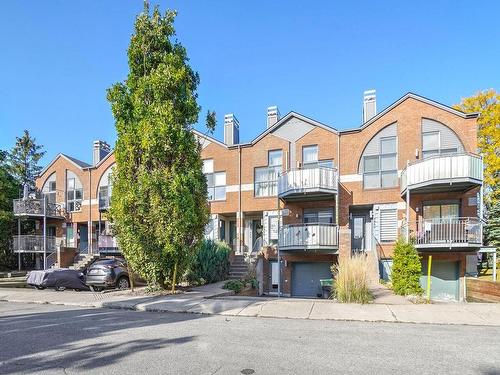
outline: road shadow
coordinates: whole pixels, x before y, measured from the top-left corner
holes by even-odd
[[[196,336],[167,337],[147,339],[136,339],[131,335],[129,341],[118,343],[106,343],[106,337],[116,332],[141,327],[152,327],[163,325],[204,318],[201,314],[147,314],[122,310],[105,310],[97,309],[50,307],[57,311],[47,311],[48,306],[31,305],[34,313],[22,314],[0,311],[0,374],[18,372],[34,373],[45,370],[54,370],[63,368],[63,364],[70,363],[72,368],[83,370],[89,370],[111,365],[130,355],[143,352],[159,350],[172,345],[182,345],[194,340]],[[83,342],[89,339],[89,343]]]

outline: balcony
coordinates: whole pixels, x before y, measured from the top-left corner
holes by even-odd
[[[283,172],[280,176],[278,182],[278,195],[281,199],[292,200],[305,200],[324,199],[332,195],[337,194],[337,173],[336,169],[320,167],[314,168],[298,169]]]
[[[13,249],[15,253],[44,253],[43,244],[43,235],[19,235],[17,236],[13,236]],[[64,238],[60,237],[47,236],[46,239],[47,249],[47,253],[51,253],[56,251],[58,246],[64,245]]]
[[[465,191],[482,184],[483,178],[483,162],[481,157],[473,154],[458,154],[456,155],[451,155],[431,157],[417,161],[411,164],[404,169],[401,175],[401,195],[404,195],[408,189],[413,193],[428,193],[444,191]]]
[[[111,235],[101,234],[98,239],[98,243],[99,251],[100,253],[111,252],[118,252],[119,250],[118,243],[116,237],[115,237]]]
[[[338,248],[337,225],[321,223],[316,223],[312,224],[298,224],[286,225],[280,228],[279,239],[278,243],[280,250],[286,251],[295,250],[319,250],[335,252]]]
[[[465,217],[463,218],[448,218],[426,219],[416,222],[410,222],[410,238],[414,239],[416,248],[421,251],[430,250],[450,250],[448,249],[470,251],[479,247],[482,245],[482,226],[481,221],[477,218]],[[406,235],[406,226],[405,223],[401,231],[404,236]]]
[[[13,210],[15,216],[34,217],[43,217],[45,211],[46,217],[51,218],[64,219],[64,211],[60,205],[47,202],[44,210],[44,199],[15,199],[13,202]]]

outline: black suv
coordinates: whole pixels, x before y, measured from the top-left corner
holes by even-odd
[[[86,275],[86,283],[93,291],[100,291],[106,288],[128,289],[130,286],[130,281],[126,261],[122,258],[106,258],[97,260],[88,267]]]

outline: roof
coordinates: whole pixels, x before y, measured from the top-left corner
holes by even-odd
[[[82,168],[90,167],[91,165],[87,163],[70,156],[65,154],[60,154],[63,156],[67,158],[71,161],[76,164]]]
[[[62,153],[60,153],[56,155],[56,156],[48,165],[39,172],[38,177],[42,175],[60,158],[64,158],[73,164],[80,169],[90,167],[90,164],[87,163]]]
[[[340,131],[340,133],[344,133],[360,131],[362,130],[386,114],[409,98],[420,101],[427,104],[431,105],[456,115],[465,118],[474,118],[479,116],[479,113],[465,113],[461,111],[455,109],[451,107],[438,102],[416,94],[409,92],[380,112],[375,116],[371,119],[360,126],[356,128],[348,129]]]

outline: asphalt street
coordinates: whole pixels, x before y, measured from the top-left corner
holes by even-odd
[[[500,374],[500,328],[473,326],[353,322],[243,317],[181,313],[161,313],[0,302],[0,374],[288,374]]]

